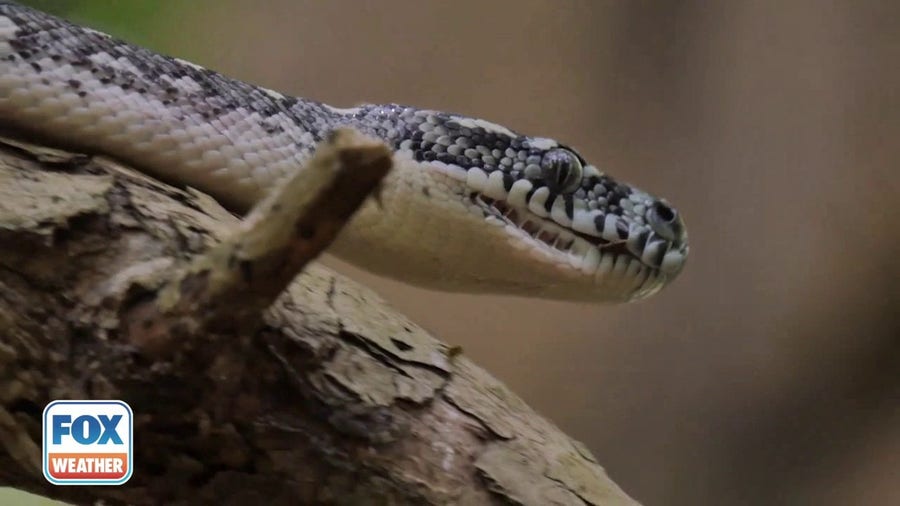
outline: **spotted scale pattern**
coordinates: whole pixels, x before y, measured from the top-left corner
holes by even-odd
[[[394,199],[379,213],[364,208],[335,248],[337,253],[372,270],[420,284],[440,288],[596,300],[626,300],[650,294],[679,273],[688,249],[681,217],[665,203],[598,170],[575,151],[548,138],[526,136],[485,120],[395,104],[369,105],[343,109],[257,87],[176,58],[158,54],[11,2],[0,1],[0,127],[37,132],[68,146],[121,158],[164,180],[199,187],[240,212],[252,206],[273,184],[303,165],[317,143],[336,127],[350,126],[381,139],[396,150],[398,163],[388,193]],[[547,158],[564,152],[579,166],[574,187],[560,188],[561,175],[548,169]],[[375,252],[414,259],[411,263],[371,258]],[[456,273],[443,271],[445,265],[455,265]]]

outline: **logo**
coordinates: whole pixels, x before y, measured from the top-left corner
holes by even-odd
[[[133,454],[133,421],[132,410],[125,402],[114,400],[101,401],[85,400],[59,400],[48,403],[43,413],[43,472],[46,479],[55,485],[119,485],[128,481],[132,474]]]

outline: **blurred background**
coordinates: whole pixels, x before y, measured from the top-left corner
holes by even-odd
[[[613,479],[645,505],[900,504],[900,149],[900,1],[700,1],[456,0],[452,2],[315,0],[97,1],[30,1],[29,3],[144,45],[279,91],[347,107],[362,102],[397,102],[486,118],[523,132],[564,140],[611,175],[668,198],[684,214],[693,246],[687,267],[675,283],[648,301],[622,306],[602,306],[428,292],[374,277],[329,259],[327,263],[371,287],[444,341],[457,345],[569,434],[587,444]]]

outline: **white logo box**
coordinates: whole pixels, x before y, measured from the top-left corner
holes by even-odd
[[[121,485],[129,480],[133,471],[133,412],[127,403],[117,400],[57,400],[50,403],[45,407],[43,415],[43,474],[50,483],[60,485]]]

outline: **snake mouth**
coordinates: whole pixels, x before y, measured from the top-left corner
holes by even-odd
[[[551,221],[524,210],[518,210],[503,201],[481,196],[479,198],[483,203],[492,208],[501,216],[535,239],[549,246],[562,252],[569,252],[578,238],[605,252],[609,252],[617,255],[622,254],[634,257],[628,249],[624,240],[613,242],[600,237],[593,236],[576,231],[564,228]]]
[[[637,260],[641,260],[628,249],[626,241],[609,241],[601,237],[593,236],[561,227],[551,220],[545,219],[525,210],[516,209],[505,202],[473,193],[471,197],[472,201],[492,211],[491,215],[495,218],[500,218],[505,224],[512,225],[543,244],[564,253],[570,253],[579,239],[605,253],[610,253],[614,255],[626,255]],[[657,269],[652,264],[646,267]]]
[[[523,243],[527,249],[529,242],[537,254],[592,279],[595,284],[607,286],[620,286],[623,296],[628,299],[641,298],[656,291],[677,272],[670,272],[665,269],[663,259],[672,244],[666,243],[662,249],[657,243],[650,247],[649,242],[636,240],[636,234],[631,234],[617,241],[612,241],[566,228],[548,219],[543,218],[525,209],[517,208],[502,200],[495,199],[476,193],[470,193],[469,198],[472,203],[483,211],[487,223],[504,228],[510,233],[531,240]]]

